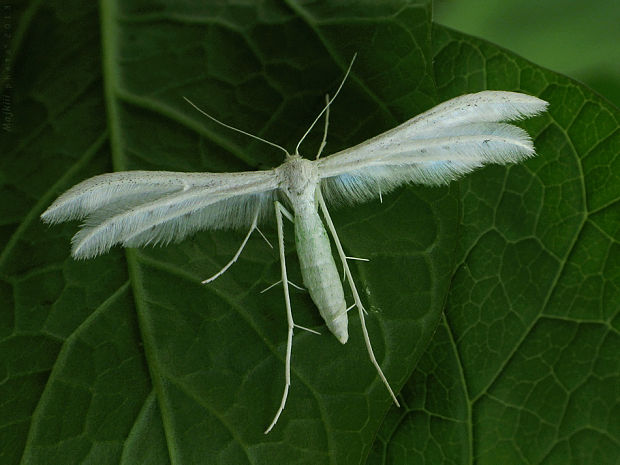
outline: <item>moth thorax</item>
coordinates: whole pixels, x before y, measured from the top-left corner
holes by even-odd
[[[314,200],[315,192],[319,182],[319,174],[315,163],[296,155],[286,160],[276,171],[278,176],[280,189],[285,193],[294,206],[307,203],[314,204]]]

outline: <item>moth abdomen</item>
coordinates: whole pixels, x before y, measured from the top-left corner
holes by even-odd
[[[348,339],[348,332],[347,307],[341,282],[332,253],[329,239],[318,212],[313,208],[308,208],[301,214],[295,214],[295,238],[303,282],[326,324],[328,328],[341,343],[345,344]]]

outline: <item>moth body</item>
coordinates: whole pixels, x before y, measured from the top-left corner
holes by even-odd
[[[320,177],[314,163],[298,156],[292,156],[277,169],[280,182],[280,188],[286,195],[294,210],[294,219],[295,241],[303,282],[326,324],[328,328],[341,343],[345,344],[348,339],[348,329],[347,308],[343,289],[332,253],[329,238],[318,212],[315,190],[319,188]]]

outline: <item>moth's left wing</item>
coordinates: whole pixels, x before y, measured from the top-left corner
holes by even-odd
[[[90,258],[105,252],[115,244],[131,247],[182,240],[188,235],[202,229],[235,228],[251,224],[257,213],[261,219],[269,212],[277,181],[274,170],[232,173],[193,173],[154,171],[130,171],[105,174],[93,177],[78,184],[59,197],[41,216],[45,222],[54,223],[75,219],[85,219],[82,228],[72,239],[72,255],[76,258]]]
[[[406,183],[415,183],[435,185],[445,184],[485,164],[517,162],[534,155],[535,151],[530,137],[523,129],[503,122],[536,115],[546,109],[547,102],[524,94],[500,91],[485,91],[480,93],[463,95],[443,103],[382,134],[351,148],[318,160],[322,191],[328,202],[345,203],[367,201]]]

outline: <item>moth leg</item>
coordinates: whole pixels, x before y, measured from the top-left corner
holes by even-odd
[[[268,245],[269,247],[273,249],[273,246],[267,238],[262,232],[260,229],[261,228],[256,227],[256,229],[257,231]]]
[[[317,335],[321,335],[321,333],[317,331],[297,324],[293,325],[297,328],[301,329],[306,331]]]
[[[285,217],[291,222],[294,223],[294,218],[292,214],[286,210],[286,209],[280,202],[276,201],[276,202],[281,213]]]
[[[290,385],[290,370],[292,350],[292,346],[293,330],[295,326],[293,319],[290,300],[284,249],[283,224],[282,215],[290,215],[277,200],[275,203],[275,209],[278,233],[278,239],[281,268],[282,280],[283,285],[288,326],[286,355],[285,360],[285,383],[282,397],[280,405],[271,423],[264,432],[266,434],[270,432],[277,422],[285,407]]]
[[[352,260],[363,261],[367,262],[370,261],[369,259],[365,258],[356,257],[346,256],[345,258],[348,260]],[[346,278],[345,270],[343,266],[343,272],[342,281],[344,282]],[[364,312],[367,314],[368,314],[366,311]]]
[[[282,283],[282,279],[270,285],[264,289],[260,291],[261,294],[266,292],[281,283]],[[289,280],[288,284],[297,289],[301,291],[307,291],[306,289],[296,284]]]
[[[321,193],[317,188],[317,196],[320,206],[329,229],[334,240],[335,245],[343,265],[353,296],[360,317],[363,334],[368,354],[371,361],[375,367],[380,377],[390,394],[396,406],[400,406],[398,401],[379,365],[374,354],[365,321],[365,310],[363,306],[349,268],[345,254]]]
[[[212,282],[224,273],[236,262],[254,230],[257,229],[257,221],[258,217],[259,209],[257,209],[252,223],[250,229],[244,239],[240,247],[236,253],[230,261],[218,272],[209,278],[202,281],[202,284],[206,284]]]
[[[323,150],[326,145],[328,131],[329,121],[329,111],[330,113],[329,102],[330,104],[329,94],[326,94],[326,101],[325,122],[323,138],[316,156],[316,159],[320,159],[319,158]]]

